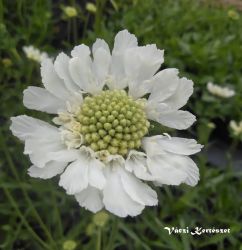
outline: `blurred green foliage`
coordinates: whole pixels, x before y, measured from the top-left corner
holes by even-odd
[[[233,146],[236,139],[229,138],[228,125],[229,120],[242,120],[242,81],[241,77],[242,61],[242,14],[235,10],[238,15],[231,15],[231,8],[218,8],[207,6],[196,0],[126,0],[98,0],[92,5],[86,1],[16,0],[17,1],[0,0],[0,97],[1,101],[0,112],[1,131],[0,142],[0,250],[23,249],[30,250],[37,249],[98,249],[97,240],[102,235],[102,250],[140,249],[153,250],[159,249],[184,250],[198,249],[241,250],[242,234],[242,202],[241,197],[242,189],[242,170],[235,172],[231,163],[224,169],[211,165],[203,153],[195,157],[200,169],[201,179],[197,187],[191,188],[186,186],[157,188],[160,202],[159,208],[146,208],[142,215],[135,218],[119,219],[111,215],[102,227],[94,223],[93,215],[78,206],[75,200],[58,187],[57,179],[47,181],[31,178],[26,175],[30,162],[23,154],[23,145],[9,133],[9,117],[25,113],[38,117],[49,119],[47,115],[25,109],[22,104],[22,91],[29,85],[41,86],[41,82],[38,63],[27,59],[22,50],[23,46],[33,45],[52,56],[63,50],[67,52],[76,44],[85,42],[89,44],[99,37],[106,39],[111,45],[116,32],[124,28],[136,34],[141,44],[156,43],[159,48],[165,49],[165,62],[162,67],[175,67],[181,70],[181,75],[191,78],[195,83],[195,92],[187,107],[198,117],[198,123],[189,132],[193,138],[196,132],[200,143],[208,144],[220,138]],[[194,236],[187,234],[169,235],[164,226],[187,227],[193,228],[199,226],[206,228],[231,228],[231,234],[217,234]],[[209,80],[218,84],[231,86],[236,92],[236,96],[229,99],[216,98],[207,92],[206,85]],[[62,10],[66,6],[76,7],[77,15],[70,17]]]

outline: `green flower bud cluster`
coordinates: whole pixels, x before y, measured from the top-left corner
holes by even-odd
[[[106,150],[111,154],[115,154],[126,155],[130,149],[138,149],[141,145],[141,140],[148,131],[149,125],[146,115],[140,103],[135,101],[123,90],[106,90],[95,96],[89,96],[85,98],[79,114],[77,118],[81,125],[81,133],[84,137],[84,143],[89,146],[95,151]]]

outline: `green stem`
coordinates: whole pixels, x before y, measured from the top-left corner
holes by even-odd
[[[55,243],[49,231],[43,222],[37,211],[33,205],[33,204],[26,191],[24,186],[21,181],[17,171],[11,157],[9,151],[8,153],[7,147],[5,143],[4,139],[2,135],[2,131],[0,131],[0,142],[2,145],[3,151],[6,157],[8,163],[12,172],[18,183],[21,189],[30,209],[32,210],[33,214],[45,233],[50,242],[55,246]]]
[[[47,249],[51,249],[35,232],[29,224],[25,218],[25,216],[23,215],[18,207],[18,206],[10,192],[9,192],[7,188],[3,187],[4,192],[11,204],[14,208],[15,209],[17,214],[22,221],[26,228],[36,241],[38,241],[43,247]]]
[[[114,249],[115,240],[117,235],[118,229],[118,221],[117,217],[113,217],[113,221],[111,230],[111,234],[109,240],[109,242],[108,242],[106,250],[110,250]]]
[[[97,237],[97,239],[96,250],[101,250],[102,235],[101,228],[98,228]]]
[[[49,183],[50,190],[52,190],[51,195],[52,195],[53,207],[55,211],[57,221],[57,225],[60,238],[61,237],[63,236],[63,230],[61,218],[60,211],[58,207],[57,200],[57,199],[54,193],[52,188],[51,187]]]

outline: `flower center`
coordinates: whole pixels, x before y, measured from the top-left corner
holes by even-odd
[[[141,140],[148,131],[149,125],[150,125],[145,114],[141,100],[134,101],[124,90],[106,90],[95,96],[85,98],[79,114],[76,116],[81,125],[80,131],[84,138],[84,144],[90,146],[95,151],[107,150],[111,154],[115,154],[126,155],[130,149],[138,149],[141,145]]]

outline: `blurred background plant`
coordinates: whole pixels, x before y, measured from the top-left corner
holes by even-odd
[[[242,18],[240,1],[159,0],[110,0],[82,1],[20,0],[16,1],[0,0],[0,97],[1,101],[0,118],[0,249],[70,249],[102,249],[106,250],[117,249],[144,249],[148,250],[161,249],[232,249],[242,249],[242,180],[242,161],[241,156],[242,124]],[[119,219],[104,212],[94,215],[80,208],[72,197],[67,196],[57,184],[57,179],[46,181],[31,178],[26,175],[30,162],[23,154],[23,145],[9,133],[9,117],[25,113],[41,118],[50,119],[47,115],[25,109],[22,104],[22,91],[29,85],[41,86],[39,67],[42,55],[54,57],[61,51],[69,52],[74,45],[82,43],[91,44],[98,37],[104,38],[110,45],[116,32],[125,28],[137,35],[141,44],[156,43],[159,48],[165,49],[165,62],[162,68],[173,67],[180,69],[180,75],[190,77],[195,83],[195,91],[187,107],[197,116],[197,122],[189,131],[178,134],[197,138],[201,143],[205,144],[205,149],[195,159],[200,167],[201,179],[197,187],[165,187],[157,189],[161,205],[156,208],[146,208],[143,214],[135,218]],[[194,236],[183,234],[168,236],[168,232],[163,229],[165,226],[190,227],[200,226],[206,228],[231,228],[231,234],[217,234]],[[208,87],[208,81],[217,85],[221,89],[216,91]],[[153,134],[160,130],[165,130],[155,124]],[[228,87],[229,94],[223,89]],[[26,52],[26,46],[32,48]]]

